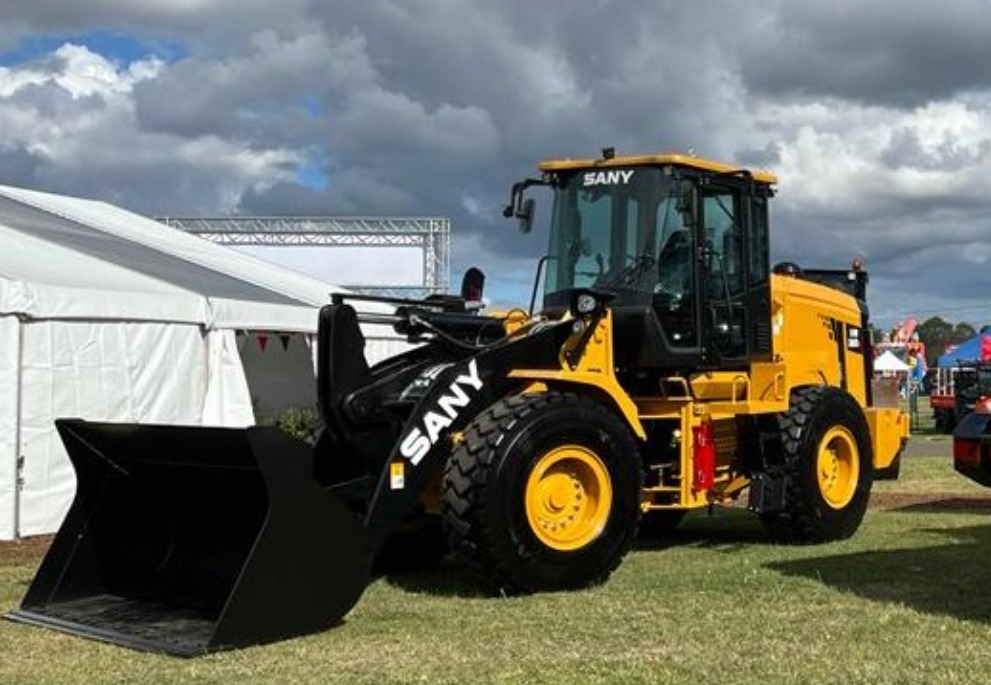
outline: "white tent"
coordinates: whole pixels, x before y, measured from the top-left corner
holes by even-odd
[[[909,365],[902,361],[894,354],[889,349],[875,359],[873,363],[873,370],[876,372],[904,372],[909,370]]]
[[[0,540],[57,530],[74,492],[74,474],[52,424],[55,417],[79,417],[93,420],[242,426],[254,423],[253,398],[237,346],[243,331],[311,339],[316,330],[318,308],[329,301],[333,286],[164,226],[157,222],[104,203],[0,186]],[[405,349],[406,344],[382,327],[365,327],[371,341],[366,352],[371,362]],[[306,365],[310,375],[306,391],[312,398],[312,364]]]

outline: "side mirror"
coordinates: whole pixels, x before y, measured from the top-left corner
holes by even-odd
[[[518,221],[518,227],[521,232],[526,233],[531,232],[535,210],[535,200],[524,197],[524,193],[527,188],[534,186],[546,186],[552,183],[545,178],[539,179],[528,178],[513,184],[510,194],[510,201],[503,209],[503,217],[508,218],[515,217]]]
[[[536,201],[532,198],[526,198],[521,204],[520,209],[515,213],[518,220],[518,227],[521,233],[531,233],[534,218]]]

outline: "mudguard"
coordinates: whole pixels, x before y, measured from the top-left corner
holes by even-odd
[[[955,470],[966,477],[986,487],[991,487],[991,414],[980,411],[974,411],[964,417],[955,428],[953,434],[953,454]]]

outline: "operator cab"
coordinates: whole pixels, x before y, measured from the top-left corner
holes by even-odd
[[[554,201],[544,284],[543,311],[551,316],[566,311],[575,288],[611,292],[616,345],[615,356],[618,368],[664,370],[745,368],[752,361],[771,357],[768,206],[776,178],[767,172],[751,172],[715,162],[682,155],[616,157],[607,148],[602,159],[545,161],[539,165],[543,177],[514,185],[513,200],[524,227],[533,214],[532,200],[523,200],[523,192],[528,185],[547,185],[552,189]]]

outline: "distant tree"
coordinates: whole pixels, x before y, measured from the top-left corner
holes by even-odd
[[[936,364],[938,357],[942,355],[948,346],[959,344],[973,337],[976,333],[974,327],[965,322],[954,324],[946,321],[938,316],[934,316],[919,324],[915,330],[920,341],[926,345],[926,360],[928,365],[932,366]]]
[[[874,325],[873,322],[868,322],[867,326],[869,338],[871,342],[875,344],[881,342],[883,338],[883,334],[881,330]]]
[[[978,331],[970,324],[966,322],[960,322],[954,327],[953,336],[952,336],[957,343],[965,341],[975,336]]]

